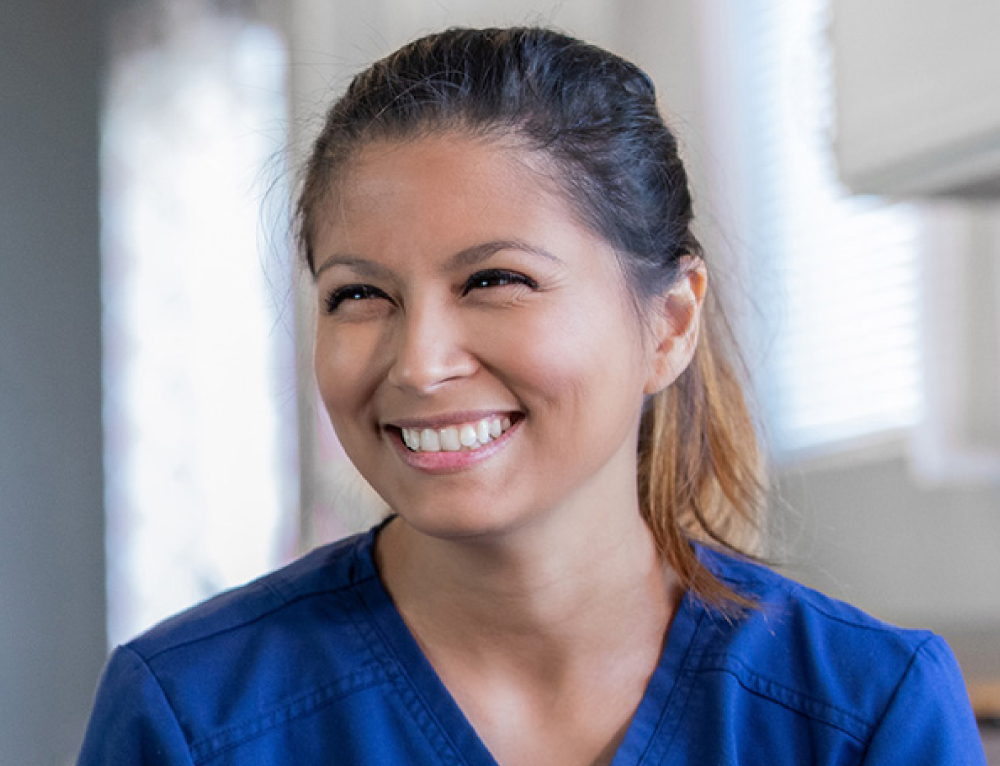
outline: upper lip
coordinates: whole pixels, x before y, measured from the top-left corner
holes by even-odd
[[[498,409],[481,410],[445,413],[417,417],[395,418],[383,421],[383,427],[406,428],[425,428],[436,429],[476,422],[493,417],[512,417],[516,415],[516,410]]]

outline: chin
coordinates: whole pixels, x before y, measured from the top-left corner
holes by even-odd
[[[465,503],[459,509],[435,504],[427,507],[415,506],[411,503],[396,511],[397,516],[409,527],[418,533],[439,540],[452,541],[480,539],[484,541],[497,538],[509,533],[526,523],[526,514],[518,514],[494,507],[486,508],[481,506],[476,510],[470,510],[470,506],[476,508],[476,503]]]

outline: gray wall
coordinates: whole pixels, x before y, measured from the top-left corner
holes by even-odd
[[[70,762],[76,751],[97,675],[106,653],[103,545],[98,190],[97,170],[100,39],[98,3],[78,0],[4,0],[0,15],[0,764],[46,766]]]

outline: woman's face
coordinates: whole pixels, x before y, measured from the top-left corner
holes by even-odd
[[[644,394],[651,389],[657,341],[641,327],[611,246],[578,223],[569,205],[532,166],[532,155],[488,141],[450,135],[369,145],[346,168],[324,206],[317,209],[314,245],[319,308],[314,365],[321,395],[347,455],[392,508],[417,529],[440,538],[498,533],[562,512],[604,514],[609,503],[635,503],[637,431]]]

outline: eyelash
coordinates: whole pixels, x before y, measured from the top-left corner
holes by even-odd
[[[329,294],[325,301],[326,313],[332,314],[346,301],[358,301],[379,298],[390,299],[383,291],[370,285],[362,284],[351,284],[336,289]]]
[[[523,285],[532,289],[537,289],[537,282],[526,275],[501,269],[490,269],[477,272],[470,276],[462,288],[461,295],[465,296],[474,289],[482,289],[512,285]]]
[[[489,269],[476,272],[469,277],[461,288],[461,295],[464,297],[474,290],[513,285],[523,285],[531,289],[537,289],[537,282],[524,274],[501,269]],[[335,313],[344,302],[368,300],[375,298],[391,300],[385,292],[373,286],[365,284],[350,284],[333,290],[325,300],[325,309],[327,314]]]

